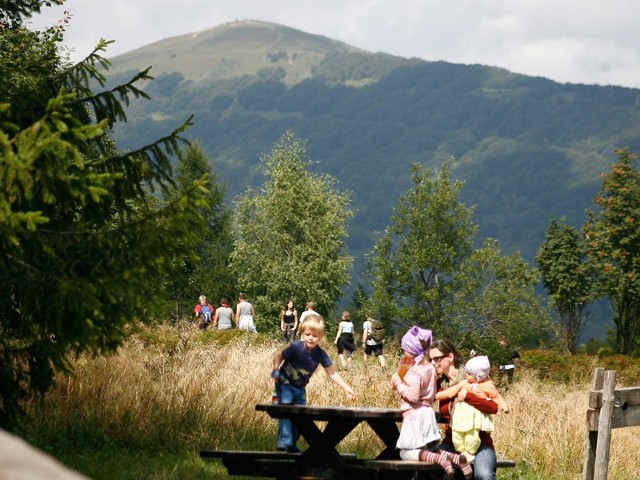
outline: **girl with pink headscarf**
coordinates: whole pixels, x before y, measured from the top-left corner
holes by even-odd
[[[435,369],[427,356],[432,338],[432,331],[414,326],[402,337],[401,344],[404,354],[410,360],[410,366],[403,379],[397,372],[392,377],[392,388],[399,392],[401,402],[400,406],[403,413],[403,421],[396,447],[400,450],[400,457],[405,460],[420,461],[439,464],[444,470],[446,480],[454,477],[454,464],[461,469],[466,477],[472,473],[472,468],[465,458],[447,451],[435,449],[441,440],[441,436],[432,406],[437,389]]]

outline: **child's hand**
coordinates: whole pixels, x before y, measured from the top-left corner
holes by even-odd
[[[466,393],[467,393],[465,389],[464,388],[460,390],[457,397],[460,401],[464,401],[466,397]]]
[[[443,399],[444,395],[443,392],[439,392],[437,393],[436,394],[435,399],[439,401]]]
[[[397,390],[397,387],[402,381],[397,373],[395,373],[392,375],[391,382],[393,390]]]

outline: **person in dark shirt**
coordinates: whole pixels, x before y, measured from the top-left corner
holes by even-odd
[[[306,386],[319,365],[322,365],[329,378],[344,390],[350,399],[355,398],[355,393],[338,372],[329,356],[319,345],[325,334],[325,326],[322,317],[316,314],[309,314],[302,325],[300,330],[302,339],[291,344],[274,357],[272,374],[279,404],[306,405]],[[279,419],[277,450],[292,452],[300,452],[297,443],[300,435],[289,419]]]
[[[499,341],[500,346],[499,371],[502,374],[506,373],[509,385],[513,382],[514,375],[517,362],[521,355],[515,350],[509,347],[506,339],[502,338]]]
[[[296,331],[298,324],[298,314],[296,309],[292,300],[288,300],[286,305],[281,314],[280,328],[283,333],[284,341],[286,343],[292,343],[295,339]]]

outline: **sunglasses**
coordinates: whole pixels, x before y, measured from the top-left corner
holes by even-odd
[[[431,362],[434,363],[440,363],[442,359],[448,356],[449,355],[440,355],[442,356],[437,356],[430,359]]]

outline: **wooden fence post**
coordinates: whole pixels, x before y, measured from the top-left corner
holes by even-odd
[[[612,429],[640,425],[640,387],[615,388],[616,376],[615,370],[609,370],[605,371],[601,368],[596,368],[593,375],[591,389],[589,393],[589,409],[587,413],[587,437],[585,443],[585,453],[582,476],[582,480],[607,480]]]
[[[582,480],[593,480],[594,474],[596,450],[598,431],[592,431],[587,425],[587,434],[585,444],[585,452],[584,459]],[[602,389],[604,377],[604,369],[599,367],[594,369],[591,385],[590,392],[594,392]],[[587,423],[589,423],[590,410],[587,414]],[[590,400],[590,409],[591,407],[592,402]]]
[[[606,480],[607,478],[610,448],[612,423],[611,422],[615,399],[615,384],[616,374],[615,370],[606,370],[604,376],[604,382],[602,390],[602,406],[600,410],[595,461],[594,480]]]

